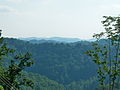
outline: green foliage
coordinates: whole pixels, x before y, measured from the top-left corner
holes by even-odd
[[[4,73],[6,74],[4,75],[11,84],[11,87],[18,88],[19,89],[22,85],[29,86],[32,88],[33,88],[33,82],[25,77],[23,73],[22,72],[26,67],[30,67],[33,63],[33,61],[30,61],[31,57],[31,54],[27,53],[24,55],[20,55],[20,54],[15,56],[13,60],[11,60],[11,62],[8,68]]]
[[[82,81],[82,80],[77,82],[73,82],[68,85],[67,86],[67,90],[89,90],[91,87],[91,90],[94,89],[96,84],[95,85],[97,78],[96,77],[92,77],[88,80],[86,80]],[[94,84],[94,85],[93,86],[93,84]]]
[[[57,82],[53,80],[51,80],[44,76],[37,74],[33,73],[29,73],[28,72],[27,77],[31,78],[34,82],[35,83],[35,87],[34,90],[66,90],[64,86],[61,84],[60,84]],[[32,90],[34,89],[30,89],[28,90]]]
[[[0,85],[0,90],[4,90],[3,86]]]
[[[115,89],[115,85],[118,83],[120,76],[120,59],[119,61],[120,53],[119,55],[120,51],[120,47],[119,49],[120,43],[120,17],[114,17],[108,16],[104,16],[105,20],[103,21],[102,22],[102,23],[105,28],[105,32],[102,32],[99,34],[92,35],[97,39],[98,42],[101,38],[105,38],[107,43],[106,45],[101,47],[98,43],[93,43],[94,49],[95,50],[90,50],[85,53],[92,57],[94,62],[98,65],[98,69],[97,71],[100,84],[101,86],[102,84],[103,89],[105,89],[105,85],[109,84],[109,90],[111,90]],[[109,83],[106,82],[110,81],[109,82]]]
[[[6,42],[5,44],[4,41],[3,37],[0,37],[0,85],[2,85],[2,87],[6,90],[21,89],[19,88],[23,85],[30,87],[34,88],[33,87],[33,82],[30,80],[26,78],[25,77],[22,73],[22,72],[26,67],[30,67],[33,63],[33,61],[31,61],[31,54],[27,53],[24,55],[19,55],[21,54],[14,56],[15,52],[15,50],[8,47],[7,46]],[[7,61],[10,62],[7,67],[6,65],[5,67],[5,62]]]

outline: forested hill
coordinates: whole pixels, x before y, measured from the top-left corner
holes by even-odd
[[[59,85],[63,88],[64,85],[64,89],[45,89],[46,90],[89,90],[90,87],[92,89],[90,90],[95,90],[92,88],[95,88],[96,78],[95,79],[96,73],[96,67],[94,63],[92,62],[91,58],[84,54],[86,51],[92,49],[92,45],[91,42],[82,41],[73,43],[58,43],[46,42],[38,44],[34,44],[20,40],[10,38],[6,38],[5,41],[7,42],[9,47],[16,49],[17,52],[23,53],[28,52],[32,53],[35,64],[30,68],[25,71],[30,72],[32,72],[34,77],[33,79],[38,78],[36,75],[34,76],[35,72],[37,75],[41,75],[46,77],[50,79],[56,81],[53,83],[58,82],[52,86],[56,87],[58,86],[53,86],[55,85],[61,84]],[[40,89],[41,85],[37,85],[35,90],[44,90],[44,89]],[[46,83],[44,86],[45,87]]]

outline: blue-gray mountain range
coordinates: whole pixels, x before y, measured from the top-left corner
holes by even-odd
[[[65,43],[72,43],[82,41],[91,41],[89,42],[94,41],[96,40],[94,39],[90,39],[86,40],[77,38],[71,38],[57,37],[43,38],[34,37],[31,37],[27,38],[18,38],[21,40],[29,41],[33,43],[38,43],[51,42]]]

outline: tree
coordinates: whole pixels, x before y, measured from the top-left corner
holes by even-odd
[[[6,43],[4,43],[4,38],[0,36],[0,85],[3,85],[0,87],[2,87],[6,90],[11,90],[15,89],[18,90],[23,86],[27,86],[33,88],[34,84],[31,80],[30,80],[23,74],[23,70],[27,67],[29,67],[33,64],[33,60],[31,58],[31,54],[29,53],[23,54],[25,55],[19,54],[15,55],[15,50],[13,49],[8,48]],[[4,64],[6,61],[6,59],[9,63],[8,66],[5,66]]]
[[[92,57],[94,62],[98,65],[98,69],[97,71],[100,84],[102,86],[103,90],[108,86],[108,89],[111,90],[115,90],[116,87],[119,88],[118,86],[119,86],[120,70],[120,17],[118,16],[119,17],[104,16],[105,20],[103,21],[102,22],[103,25],[105,29],[105,32],[102,32],[99,34],[92,35],[97,39],[97,41],[93,43],[94,49],[95,50],[90,50],[86,52],[90,57]],[[104,45],[100,45],[99,41],[102,39],[103,37],[106,41],[106,44]]]
[[[0,90],[4,90],[3,86],[0,86]]]

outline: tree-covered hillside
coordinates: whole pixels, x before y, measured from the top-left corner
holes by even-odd
[[[8,43],[9,47],[15,48],[16,50],[16,51],[24,53],[27,52],[31,52],[33,56],[35,64],[34,63],[33,67],[26,70],[27,71],[34,73],[35,73],[46,76],[46,77],[59,83],[64,85],[66,88],[66,89],[70,87],[70,88],[73,87],[82,88],[84,90],[90,90],[87,88],[91,87],[95,88],[94,87],[93,83],[97,80],[93,79],[90,78],[94,78],[96,75],[96,66],[86,54],[84,54],[87,50],[92,49],[92,46],[90,42],[83,41],[79,42],[66,44],[64,43],[49,43],[47,42],[39,44],[34,44],[27,42],[15,39],[8,39],[8,37],[5,41]],[[88,82],[85,84],[83,83]],[[73,89],[76,90],[78,89]],[[69,88],[68,90],[70,90]]]
[[[22,87],[22,90],[66,90],[64,86],[65,85],[60,84],[57,82],[53,80],[51,80],[46,77],[39,74],[34,73],[30,73],[26,72],[24,73],[28,76],[27,77],[31,78],[32,81],[33,79],[34,84],[34,88],[32,89],[28,87]]]

